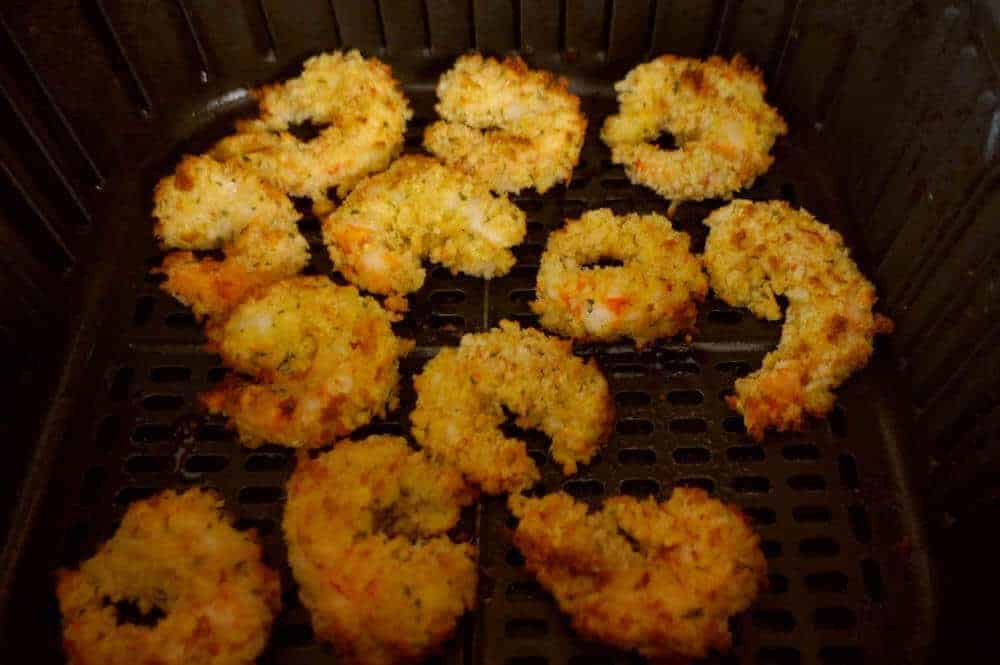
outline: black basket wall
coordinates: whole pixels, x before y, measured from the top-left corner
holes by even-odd
[[[989,532],[1000,511],[998,306],[1000,198],[996,174],[1000,119],[994,3],[788,0],[380,0],[8,0],[0,9],[0,243],[0,343],[7,388],[0,409],[4,462],[0,469],[0,654],[62,663],[51,570],[87,555],[111,533],[129,501],[167,487],[205,485],[219,489],[242,524],[259,528],[270,560],[283,566],[280,519],[291,455],[283,449],[241,450],[220,420],[201,413],[194,397],[223,374],[189,312],[162,293],[148,270],[162,257],[151,236],[151,189],[183,153],[204,148],[250,107],[247,88],[295,73],[304,58],[319,51],[356,47],[391,64],[416,108],[406,145],[416,151],[434,108],[434,82],[460,52],[475,49],[497,55],[518,50],[530,63],[568,76],[591,122],[581,162],[569,186],[516,199],[528,215],[529,233],[511,275],[487,283],[435,270],[400,330],[419,343],[405,370],[411,375],[437,348],[510,317],[528,323],[537,260],[549,231],[589,207],[665,211],[667,202],[628,182],[596,135],[604,116],[615,109],[611,85],[637,63],[664,52],[696,56],[742,52],[765,70],[771,99],[790,122],[790,135],[776,147],[777,165],[745,195],[790,200],[842,231],[898,327],[868,368],[844,386],[831,420],[754,445],[721,398],[735,376],[751,370],[777,341],[780,328],[712,300],[703,309],[694,343],[665,342],[641,353],[626,345],[581,347],[578,353],[595,355],[616,393],[616,432],[598,462],[567,480],[533,442],[546,485],[595,502],[619,492],[666,495],[674,485],[699,485],[746,508],[762,535],[771,570],[771,589],[737,625],[737,647],[723,662],[797,664],[919,663],[985,655],[991,622],[990,600],[999,590]],[[472,526],[481,548],[481,602],[443,658],[447,661],[514,665],[624,663],[633,657],[577,640],[549,597],[524,572],[501,499],[481,503]],[[285,571],[285,607],[264,662],[328,662]],[[702,246],[707,203],[682,206],[676,224]],[[407,378],[401,409],[364,431],[405,432],[413,398]],[[330,271],[315,219],[300,225],[314,247],[312,272]]]

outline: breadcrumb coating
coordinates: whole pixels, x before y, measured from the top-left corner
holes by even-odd
[[[280,607],[280,584],[278,575],[261,561],[261,551],[253,533],[236,531],[222,510],[222,500],[215,493],[194,488],[183,493],[168,491],[130,505],[115,535],[77,569],[57,572],[57,594],[63,619],[63,646],[70,665],[164,665],[202,663],[209,665],[246,665],[254,662],[266,645],[273,620]],[[142,615],[163,614],[155,625],[120,622],[115,603],[132,602]]]
[[[526,232],[525,214],[503,196],[496,196],[476,180],[429,157],[405,155],[384,172],[366,179],[352,192],[339,208],[323,220],[324,238],[335,266],[351,282],[370,292],[401,297],[420,288],[426,277],[420,260],[427,258],[452,270],[488,279],[507,273],[516,261],[509,248],[521,242]]]
[[[615,216],[608,208],[588,212],[550,235],[540,263],[533,311],[540,315],[540,324],[547,329],[579,340],[608,342],[631,336],[640,347],[658,338],[693,331],[699,303],[704,301],[708,286],[700,258],[689,253],[690,240],[687,234],[674,230],[666,218],[656,214]],[[591,267],[587,265],[608,258],[620,260],[623,266]]]
[[[457,524],[461,507],[473,502],[476,495],[457,471],[432,461],[425,453],[411,450],[401,437],[373,436],[361,441],[344,441],[314,459],[302,454],[289,483],[283,525],[291,568],[299,587],[299,596],[311,615],[316,636],[334,645],[342,662],[364,665],[385,665],[420,661],[452,635],[459,617],[474,606],[477,581],[476,550],[473,544],[452,542],[446,532]]]
[[[308,245],[295,224],[299,216],[287,196],[235,162],[219,162],[209,156],[185,156],[172,174],[162,179],[155,189],[153,214],[157,221],[154,231],[163,247],[184,250],[169,253],[157,271],[167,277],[160,287],[191,308],[198,318],[222,316],[254,290],[298,273],[304,268],[309,258]],[[189,250],[212,250],[223,249],[225,259],[199,258]]]
[[[777,111],[764,101],[765,85],[761,73],[738,54],[728,62],[715,55],[704,61],[670,55],[665,55],[632,69],[625,79],[615,84],[620,106],[619,114],[606,118],[601,137],[611,149],[613,162],[624,165],[627,176],[634,183],[648,186],[664,197],[675,201],[730,197],[735,191],[752,185],[756,177],[767,171],[774,160],[769,153],[777,137],[787,132],[787,126]],[[678,149],[664,151],[652,143],[662,132],[671,132]]]
[[[676,488],[667,502],[623,496],[608,499],[601,511],[589,513],[586,505],[561,492],[533,500],[517,494],[509,499],[510,508],[519,521],[513,540],[524,556],[527,569],[552,593],[562,610],[569,615],[574,628],[584,636],[625,649],[634,649],[649,659],[673,662],[680,657],[705,657],[712,650],[728,650],[731,640],[727,619],[748,607],[766,583],[766,565],[759,539],[739,510],[713,499],[700,489]]]
[[[425,129],[425,147],[448,164],[475,176],[499,192],[516,192],[532,187],[542,194],[556,184],[568,182],[579,159],[588,122],[579,109],[579,98],[569,92],[567,81],[546,71],[530,69],[520,57],[509,57],[501,62],[475,53],[458,57],[453,67],[440,78],[437,88],[439,102],[435,108],[442,119]]]
[[[318,215],[333,209],[327,193],[333,187],[341,199],[366,175],[383,170],[402,151],[406,122],[413,116],[407,100],[390,67],[375,58],[364,59],[357,50],[316,55],[306,61],[301,75],[281,83],[264,86],[252,92],[259,103],[259,117],[237,123],[237,132],[219,142],[213,149],[213,155],[223,160],[236,159],[289,195],[310,198]],[[311,140],[300,140],[289,131],[293,126],[306,123],[322,130]]]
[[[498,328],[485,333],[464,335],[458,348],[443,348],[414,380],[418,400],[410,419],[415,439],[432,454],[457,467],[470,480],[490,495],[524,488],[539,480],[540,474],[523,441],[505,436],[500,429],[505,420],[504,407],[516,414],[517,427],[539,429],[552,439],[551,456],[567,475],[574,473],[579,464],[587,464],[609,436],[613,418],[613,405],[606,380],[593,360],[585,362],[572,354],[572,343],[503,320]]]
[[[807,415],[823,417],[834,407],[834,390],[855,371],[866,365],[872,353],[874,335],[892,332],[892,321],[872,311],[877,300],[874,286],[860,273],[840,235],[804,210],[796,210],[783,201],[756,202],[737,200],[711,214],[704,223],[710,227],[704,257],[713,290],[730,305],[748,307],[755,315],[770,320],[779,320],[782,314],[775,296],[784,296],[788,303],[779,347],[765,356],[761,369],[735,382],[735,394],[727,398],[730,405],[742,414],[748,433],[759,441],[768,427],[780,431],[802,429]]]
[[[278,282],[256,293],[235,308],[229,318],[207,328],[212,349],[220,353],[225,363],[251,379],[230,376],[201,397],[210,412],[227,414],[238,431],[243,444],[252,448],[268,442],[294,447],[321,447],[382,415],[397,403],[398,359],[413,348],[413,342],[396,338],[390,326],[393,319],[374,299],[361,296],[353,286],[338,286],[325,277],[302,276]]]

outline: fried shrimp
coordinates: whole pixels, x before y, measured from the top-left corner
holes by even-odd
[[[526,232],[525,214],[503,196],[496,197],[483,185],[469,176],[427,157],[405,155],[384,172],[366,179],[348,197],[339,208],[323,220],[324,237],[334,264],[347,279],[368,291],[399,297],[418,289],[424,282],[425,272],[420,259],[427,258],[452,270],[489,279],[507,273],[516,261],[509,247],[520,243]]]
[[[169,253],[158,271],[167,277],[160,287],[191,308],[198,318],[222,316],[253,290],[297,273],[303,269],[309,258],[308,245],[295,224],[299,216],[285,195],[236,163],[220,162],[206,156],[186,156],[173,173],[161,180],[155,189],[153,215],[158,219],[154,231],[163,247],[185,250]],[[225,255],[223,260],[196,257],[190,250],[211,250],[222,249]]]
[[[567,475],[575,472],[578,464],[587,464],[608,437],[613,419],[613,407],[607,382],[592,359],[587,363],[573,355],[571,342],[554,338],[532,329],[522,329],[514,322],[502,321],[499,328],[486,333],[464,335],[458,348],[443,349],[428,363],[422,374],[413,379],[418,398],[410,420],[416,440],[434,455],[457,467],[468,479],[490,495],[525,488],[540,478],[539,471],[527,452],[524,441],[504,436],[499,427],[505,422],[504,407],[517,414],[516,426],[539,429],[552,439],[551,455]]]
[[[588,514],[587,505],[560,491],[537,500],[513,495],[508,502],[519,522],[513,539],[525,558],[526,566],[552,594],[580,634],[624,649],[635,649],[648,659],[673,661],[679,657],[704,657],[712,650],[726,650],[731,644],[727,619],[748,607],[765,584],[766,566],[759,539],[738,510],[713,499],[700,489],[676,488],[668,502],[622,496],[607,500],[601,511]]]
[[[461,507],[474,502],[475,494],[457,471],[432,461],[425,453],[412,451],[401,437],[372,436],[360,442],[345,441],[313,460],[302,454],[290,480],[283,524],[289,559],[302,602],[310,612],[315,635],[333,644],[345,662],[360,665],[383,665],[419,661],[451,636],[461,615],[474,606],[477,581],[476,549],[472,544],[452,542],[446,532],[457,524]]]
[[[779,347],[764,357],[763,368],[735,382],[735,394],[728,398],[729,404],[743,415],[747,430],[754,439],[762,439],[765,429],[790,430],[802,428],[806,415],[823,417],[833,408],[835,388],[868,362],[873,350],[874,335],[891,332],[892,321],[872,311],[877,299],[874,287],[860,272],[839,234],[803,210],[795,210],[783,201],[757,202],[738,200],[712,213],[704,222],[710,227],[704,257],[713,290],[728,304],[748,307],[756,316],[778,321],[782,314],[775,296],[784,296],[788,303]]]
[[[413,347],[413,342],[397,338],[389,326],[393,318],[373,299],[361,296],[353,286],[339,287],[324,277],[299,277],[281,281],[255,293],[234,309],[229,318],[207,328],[211,346],[220,353],[225,363],[253,379],[230,377],[201,397],[210,412],[228,414],[238,431],[243,444],[253,448],[269,441],[292,447],[315,447],[325,445],[383,414],[397,403],[398,359]]]
[[[765,84],[760,73],[738,54],[729,62],[714,55],[706,61],[667,55],[638,66],[615,86],[621,111],[605,120],[601,137],[611,149],[613,162],[623,164],[631,182],[650,187],[662,196],[675,201],[730,197],[736,190],[750,186],[757,177],[767,171],[773,161],[769,153],[777,137],[787,132],[786,124],[775,109],[764,101]],[[667,130],[676,138],[677,150],[662,150],[651,142]]]
[[[532,305],[543,327],[575,339],[609,341],[631,336],[640,347],[657,338],[692,331],[697,313],[697,304],[704,300],[708,287],[700,259],[689,252],[690,240],[687,234],[674,230],[667,219],[657,214],[615,216],[608,208],[588,212],[550,235],[540,263],[536,287],[537,299]],[[603,258],[619,259],[623,266],[585,267]]]
[[[568,92],[568,82],[546,71],[532,70],[518,57],[508,58],[502,62],[476,54],[459,57],[453,68],[442,76],[437,87],[438,102],[436,109],[442,120],[425,129],[424,146],[447,163],[477,177],[498,192],[515,192],[532,187],[542,194],[556,184],[569,181],[580,156],[587,123],[579,108],[579,98]]]
[[[169,490],[130,506],[114,536],[76,570],[60,570],[57,574],[57,593],[63,620],[63,647],[71,665],[164,665],[196,663],[218,665],[254,663],[267,642],[271,624],[281,605],[279,576],[264,564],[253,533],[236,531],[222,512],[222,499],[213,493],[194,488],[181,494]],[[141,623],[121,622],[117,605],[133,604],[146,619]]]
[[[331,210],[328,189],[337,188],[337,196],[344,197],[365,175],[385,169],[402,149],[406,122],[412,117],[408,102],[390,68],[375,58],[364,59],[357,51],[320,54],[307,60],[300,77],[254,90],[260,109],[259,117],[237,123],[237,133],[220,141],[212,153],[222,159],[236,159],[291,196],[310,197],[317,214]],[[292,126],[310,123],[321,132],[311,140],[302,141],[290,132]]]

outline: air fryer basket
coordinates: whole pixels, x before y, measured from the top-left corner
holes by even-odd
[[[151,238],[150,190],[183,153],[202,150],[252,108],[245,88],[296,73],[304,57],[323,50],[356,47],[391,64],[414,104],[406,150],[419,151],[422,128],[433,118],[434,82],[458,54],[470,48],[500,55],[517,49],[531,64],[561,72],[581,96],[590,124],[581,162],[568,186],[515,199],[528,214],[528,235],[510,275],[487,282],[434,269],[397,330],[419,343],[404,365],[403,400],[398,411],[356,433],[405,433],[414,398],[410,378],[439,348],[509,317],[530,324],[535,271],[548,232],[589,208],[666,211],[668,203],[627,180],[597,136],[604,117],[615,109],[612,84],[635,64],[663,52],[702,56],[743,52],[766,71],[770,96],[789,120],[792,132],[775,148],[776,165],[743,195],[756,199],[781,198],[804,207],[843,232],[899,327],[868,367],[844,386],[829,420],[753,443],[723,399],[735,377],[750,371],[776,343],[781,328],[711,299],[702,309],[694,341],[666,340],[640,352],[625,344],[578,346],[578,354],[596,357],[616,396],[615,434],[596,462],[567,479],[547,457],[545,441],[527,434],[547,492],[562,488],[591,503],[619,493],[665,496],[677,485],[699,486],[744,508],[763,537],[771,587],[734,626],[736,648],[718,662],[797,664],[924,663],[940,652],[975,652],[979,610],[967,597],[996,590],[995,582],[951,562],[986,563],[971,545],[987,543],[970,520],[997,517],[994,388],[1000,355],[981,335],[994,332],[995,163],[998,129],[992,17],[975,4],[726,0],[711,3],[656,0],[385,0],[15,1],[0,9],[0,106],[3,112],[0,233],[11,254],[5,256],[1,329],[12,390],[0,422],[10,457],[0,476],[6,540],[0,564],[0,653],[62,663],[51,571],[90,555],[111,534],[129,502],[166,487],[208,486],[220,491],[241,525],[259,530],[269,560],[283,571],[284,607],[263,663],[329,663],[329,650],[314,639],[285,562],[279,522],[293,454],[278,447],[244,450],[221,420],[201,411],[195,396],[225,375],[218,359],[201,351],[202,335],[190,312],[162,293],[150,270],[163,257]],[[518,665],[632,663],[637,657],[578,639],[551,599],[524,570],[502,499],[486,499],[465,517],[463,535],[480,543],[480,602],[440,657],[444,662]],[[674,222],[703,247],[705,215],[722,202],[682,204]],[[314,248],[310,273],[331,272],[316,220],[307,216],[299,224]]]

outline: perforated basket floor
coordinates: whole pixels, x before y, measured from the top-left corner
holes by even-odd
[[[781,328],[711,299],[702,309],[694,342],[665,341],[640,352],[628,344],[583,346],[578,353],[596,357],[614,392],[618,416],[614,434],[596,462],[566,479],[548,457],[543,439],[529,441],[549,492],[561,488],[591,503],[619,493],[665,496],[677,485],[699,486],[744,508],[761,534],[770,569],[770,587],[749,612],[734,621],[735,649],[721,663],[827,664],[898,663],[921,624],[910,579],[912,543],[907,502],[894,461],[899,453],[888,378],[879,361],[847,384],[831,417],[798,434],[771,435],[761,444],[753,443],[723,399],[736,377],[750,371],[777,342]],[[283,571],[284,607],[263,663],[332,663],[330,650],[315,640],[286,565],[280,527],[286,482],[295,457],[280,447],[243,450],[221,420],[203,414],[195,397],[225,374],[217,358],[201,352],[202,335],[189,312],[162,293],[148,270],[162,258],[148,231],[150,187],[169,169],[180,150],[200,148],[195,143],[174,148],[117,197],[116,213],[139,228],[134,254],[118,257],[121,275],[107,305],[114,319],[98,344],[80,386],[73,424],[55,462],[48,503],[36,529],[26,575],[36,572],[44,628],[37,660],[59,662],[57,611],[47,572],[90,555],[113,531],[128,503],[164,488],[202,485],[219,489],[241,526],[259,531],[269,560]],[[406,433],[414,399],[410,378],[441,346],[455,344],[463,333],[482,331],[506,317],[533,324],[529,308],[538,260],[549,231],[589,208],[666,211],[667,203],[648,190],[630,185],[597,137],[599,126],[614,106],[609,87],[583,103],[591,128],[574,181],[541,197],[531,194],[516,199],[528,214],[528,238],[516,251],[518,263],[508,276],[488,282],[433,269],[425,287],[411,298],[411,313],[397,329],[419,343],[406,362],[402,404],[397,412],[357,433]],[[501,498],[484,500],[469,519],[468,532],[480,545],[480,603],[440,658],[447,662],[517,665],[590,665],[642,662],[638,657],[578,639],[549,596],[532,580],[511,540],[511,518]],[[838,228],[846,221],[820,162],[792,141],[778,145],[776,165],[747,195],[753,198],[783,198],[804,206]],[[427,85],[407,87],[418,113],[408,133],[408,151],[418,150],[423,127],[432,118],[433,94]],[[683,204],[674,220],[701,252],[707,230],[700,222],[716,204]],[[315,220],[307,218],[300,224],[313,246],[313,273],[330,272]]]

